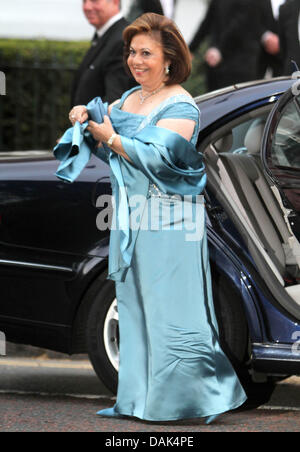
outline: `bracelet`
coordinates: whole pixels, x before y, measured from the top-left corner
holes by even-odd
[[[109,139],[108,138],[107,145],[111,147],[112,146],[114,141],[117,136],[116,132],[115,134],[114,132],[111,137]]]

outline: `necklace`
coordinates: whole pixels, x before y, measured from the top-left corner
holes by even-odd
[[[163,84],[163,85],[159,87],[159,88],[144,96],[143,97],[142,90],[140,92],[139,90],[140,104],[141,105],[150,97],[156,94],[160,91],[165,87],[165,84]]]

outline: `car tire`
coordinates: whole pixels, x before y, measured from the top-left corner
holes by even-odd
[[[254,381],[249,363],[249,339],[248,326],[241,299],[239,293],[233,288],[231,283],[223,276],[216,273],[213,276],[213,292],[215,309],[219,327],[220,344],[224,352],[231,362],[245,391],[248,398],[243,407],[245,409],[251,409],[256,408],[268,402],[275,388],[276,384],[274,380],[266,377],[260,382]]]
[[[93,286],[93,290],[89,293],[89,307],[86,325],[86,339],[87,349],[90,360],[97,375],[104,385],[115,395],[117,391],[119,355],[119,343],[118,320],[117,306],[116,301],[114,283],[106,279],[106,275],[102,275]]]

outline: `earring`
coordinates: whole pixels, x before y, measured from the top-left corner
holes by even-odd
[[[165,71],[166,75],[169,75],[170,71],[170,67],[168,66],[166,66]]]

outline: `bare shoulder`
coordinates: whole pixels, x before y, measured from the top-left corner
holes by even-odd
[[[186,90],[180,85],[173,85],[169,87],[169,91],[168,93],[169,97],[179,95],[185,95],[190,98],[193,99],[193,98],[190,93]]]
[[[113,107],[113,106],[117,105],[120,101],[120,99],[117,100],[113,102],[113,103],[109,105],[108,110],[108,114],[110,114]]]

